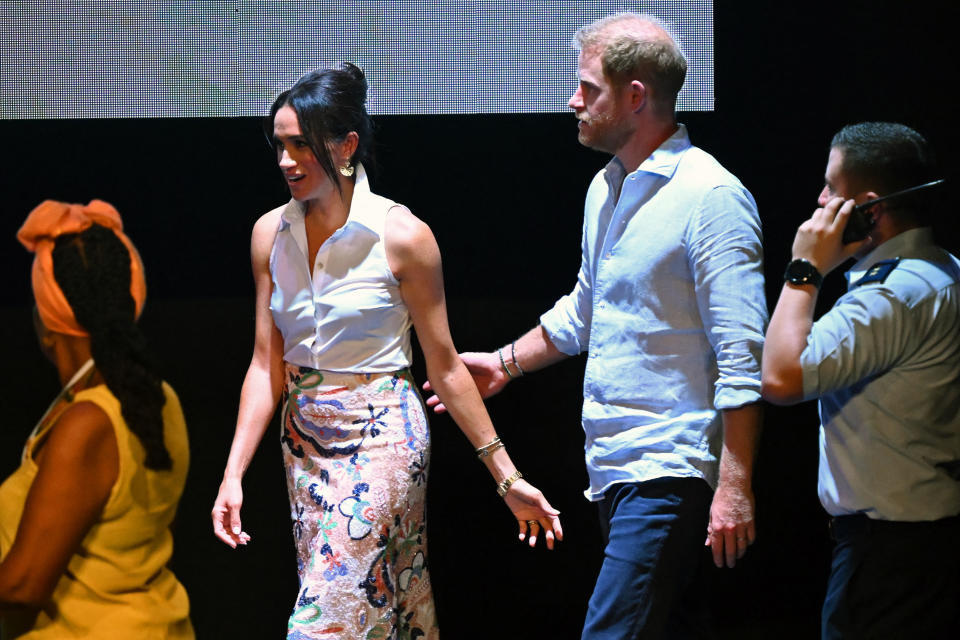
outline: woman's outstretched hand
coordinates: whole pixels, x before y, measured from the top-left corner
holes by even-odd
[[[506,503],[518,521],[519,529],[519,537],[521,541],[527,540],[530,547],[535,547],[537,539],[541,532],[546,541],[546,546],[552,551],[555,541],[562,541],[563,535],[558,511],[551,506],[541,491],[521,478],[513,483],[504,497]]]
[[[217,537],[231,548],[235,548],[239,545],[245,545],[252,539],[246,532],[242,531],[240,513],[243,497],[242,489],[239,480],[230,480],[224,479],[222,483],[212,511],[212,517],[214,532]]]

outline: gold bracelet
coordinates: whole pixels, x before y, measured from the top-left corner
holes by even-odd
[[[504,448],[504,444],[499,441],[495,443],[491,443],[491,445],[485,445],[486,448],[478,449],[477,457],[482,460],[482,459],[491,455],[498,449]]]
[[[518,469],[515,473],[497,484],[497,488],[498,496],[503,497],[506,495],[513,483],[514,483],[523,476]]]
[[[490,442],[475,449],[475,452],[480,459],[488,456],[498,449],[504,446],[498,436],[495,436]]]

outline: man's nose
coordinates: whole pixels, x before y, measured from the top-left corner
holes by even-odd
[[[817,202],[819,207],[824,207],[828,203],[832,196],[829,189],[825,186],[822,190],[818,198]]]

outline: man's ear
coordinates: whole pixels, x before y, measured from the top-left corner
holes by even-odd
[[[883,203],[878,203],[878,204],[868,207],[865,212],[868,219],[875,224],[877,215],[882,211]],[[880,197],[875,191],[869,191],[865,193],[861,204],[874,200]]]
[[[630,101],[631,109],[634,113],[638,113],[644,109],[647,103],[648,95],[646,86],[638,80],[632,80],[628,90],[630,93]]]

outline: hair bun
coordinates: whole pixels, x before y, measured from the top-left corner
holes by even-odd
[[[361,103],[365,103],[369,86],[363,69],[357,65],[351,62],[345,62],[340,65],[340,71],[345,75],[347,80],[352,84],[351,90],[359,94]]]
[[[358,145],[350,159],[351,164],[363,164],[368,171],[373,164],[373,123],[366,108],[368,84],[363,69],[354,63],[342,62],[334,67],[310,71],[303,76],[289,89],[278,96],[272,106],[264,127],[268,140],[272,140],[274,121],[279,110],[288,105],[295,111],[303,134],[308,140],[314,154],[333,183],[339,185],[339,173],[333,163],[326,145],[331,141],[341,140],[351,132],[356,132],[359,138]]]

